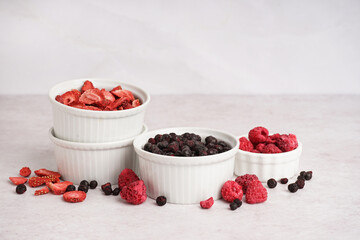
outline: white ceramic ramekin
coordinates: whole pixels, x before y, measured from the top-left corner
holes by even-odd
[[[77,79],[59,83],[52,88],[49,92],[49,99],[52,105],[53,113],[54,131],[56,137],[67,141],[91,143],[110,142],[125,139],[139,135],[141,133],[144,122],[144,118],[145,110],[150,100],[149,94],[145,91],[135,86],[114,80],[96,79]],[[133,93],[135,97],[141,100],[142,105],[131,109],[116,111],[97,111],[85,110],[67,106],[56,101],[55,97],[73,89],[80,89],[86,80],[90,80],[96,88],[110,90],[116,86],[121,85],[123,89],[129,90]]]
[[[302,144],[298,141],[298,147],[294,150],[289,152],[273,154],[254,153],[245,151],[239,149],[236,155],[235,166],[235,174],[239,176],[246,174],[254,174],[258,177],[261,182],[265,182],[271,178],[278,180],[282,178],[291,178],[297,174],[299,170],[299,163],[300,157],[302,150]],[[247,135],[239,136],[238,139],[242,137],[247,137]]]
[[[71,181],[75,184],[79,184],[83,180],[97,180],[99,184],[110,182],[113,184],[117,184],[119,173],[125,168],[129,168],[136,171],[137,163],[136,155],[134,151],[133,143],[134,137],[119,141],[103,143],[81,143],[62,140],[54,136],[54,130],[52,127],[49,132],[49,137],[55,145],[54,149],[57,166],[59,172],[65,180]],[[147,132],[147,126],[143,124],[142,133]]]
[[[210,129],[189,127],[183,128],[171,128],[152,131],[141,135],[136,138],[134,142],[134,147],[139,159],[139,170],[141,178],[146,184],[148,196],[154,199],[162,195],[166,197],[168,202],[180,204],[189,204],[198,203],[212,196],[215,200],[221,198],[221,186],[228,180],[233,178],[234,162],[239,145],[238,140],[232,135],[219,131]],[[149,138],[153,137],[157,134],[171,133],[182,134],[186,132],[194,133],[200,135],[203,141],[205,137],[211,135],[230,144],[232,149],[226,152],[214,155],[197,157],[179,157],[158,155],[143,150],[143,148]]]

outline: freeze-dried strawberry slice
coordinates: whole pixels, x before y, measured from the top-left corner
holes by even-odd
[[[141,105],[140,100],[138,99],[136,99],[132,101],[132,105],[133,107],[137,107]]]
[[[34,171],[36,175],[41,176],[39,177],[44,176],[55,176],[59,178],[61,177],[60,173],[53,171],[52,171],[45,169],[37,169],[39,170]]]
[[[21,177],[9,177],[10,181],[14,184],[17,185],[26,183],[28,180],[27,178]]]
[[[58,183],[47,182],[46,184],[49,189],[56,195],[59,195],[65,193],[67,186],[72,185],[73,183],[69,181],[66,181]]]
[[[54,183],[60,182],[59,178],[55,176],[51,175],[49,176],[35,177],[31,177],[29,180],[29,186],[32,187],[37,187],[42,185],[48,182],[56,182]]]
[[[55,100],[63,104],[64,104],[64,101],[61,95],[57,95],[55,98]]]
[[[86,198],[86,193],[83,191],[70,191],[63,194],[63,199],[67,202],[75,203],[84,201]]]
[[[20,175],[24,177],[26,177],[30,176],[31,172],[30,168],[28,167],[23,167],[20,171]]]
[[[134,108],[130,102],[127,101],[123,103],[121,107],[122,107],[123,110]]]
[[[36,190],[34,194],[36,196],[43,195],[49,193],[49,188],[47,187],[45,187],[39,190]]]
[[[66,105],[70,105],[70,104],[78,102],[79,99],[77,93],[76,93],[73,91],[69,91],[61,95],[61,97],[63,102],[62,103]]]
[[[77,103],[81,95],[81,92],[80,91],[76,89],[72,89],[71,91],[72,91],[76,99],[76,101]]]
[[[122,88],[120,85],[115,87],[109,92],[111,93],[116,96],[117,96],[117,93],[122,90]]]
[[[131,100],[130,101],[131,103],[134,99],[135,101],[135,99],[131,91],[127,90],[112,90],[111,93],[120,98],[125,98],[125,97]]]
[[[95,88],[93,89],[89,89],[84,92],[81,96],[79,100],[82,103],[90,105],[93,104],[101,104],[104,99],[104,95],[103,94],[99,89]]]
[[[94,106],[88,106],[84,105],[86,106],[82,107],[82,109],[88,110],[101,111],[103,110],[99,108]]]
[[[115,99],[114,95],[110,93],[111,92],[104,90],[106,89],[101,89],[102,94],[103,92],[104,98],[104,99],[102,103],[102,106],[105,107],[114,102],[115,100]]]
[[[105,110],[111,110],[109,111],[115,110],[125,102],[130,100],[127,98],[119,98],[117,99],[111,104],[106,107]]]
[[[87,80],[86,80],[83,85],[81,89],[81,93],[83,93],[87,90],[92,89],[94,89],[94,87],[92,83],[93,82],[91,82]]]
[[[83,103],[78,102],[76,103],[70,104],[69,106],[76,108],[83,109],[86,105]]]

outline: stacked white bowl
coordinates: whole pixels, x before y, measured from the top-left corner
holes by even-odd
[[[125,168],[130,168],[137,172],[137,160],[133,145],[133,140],[140,134],[147,132],[147,127],[144,123],[144,119],[145,111],[150,100],[149,94],[142,89],[133,85],[120,82],[116,80],[94,79],[77,79],[59,83],[52,88],[49,92],[49,99],[52,106],[54,126],[49,130],[49,136],[55,145],[55,157],[57,164],[58,170],[65,180],[71,181],[75,184],[79,184],[83,180],[96,180],[100,183],[110,182],[116,185],[119,173]],[[94,111],[75,108],[63,104],[56,101],[55,97],[73,89],[80,90],[86,80],[91,81],[96,88],[110,90],[119,85],[124,89],[129,90],[133,93],[135,97],[140,99],[141,105],[131,109],[116,111]]]

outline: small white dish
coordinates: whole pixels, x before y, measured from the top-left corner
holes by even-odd
[[[136,86],[120,82],[116,80],[96,79],[77,79],[59,83],[49,90],[49,100],[52,105],[53,113],[54,132],[56,137],[67,141],[78,142],[91,143],[112,142],[137,136],[141,133],[144,122],[144,117],[146,108],[150,100],[149,94],[144,90]],[[141,105],[131,109],[116,111],[96,111],[80,109],[62,104],[56,101],[55,97],[73,89],[80,89],[86,80],[91,81],[96,88],[110,90],[116,86],[121,85],[123,89],[129,90],[133,93],[135,97],[140,99]]]
[[[235,165],[235,169],[234,173],[238,176],[246,174],[254,174],[258,177],[261,182],[266,182],[268,179],[273,178],[278,181],[282,178],[291,178],[296,175],[299,171],[299,163],[302,150],[302,146],[301,142],[298,142],[298,147],[294,150],[288,152],[272,154],[257,153],[249,152],[238,149],[236,156]],[[247,135],[237,137],[238,142],[241,137],[247,137]]]
[[[181,128],[171,128],[155,130],[138,136],[134,141],[134,147],[139,159],[139,169],[141,178],[146,184],[148,197],[155,199],[159,196],[165,196],[168,202],[180,204],[191,204],[198,203],[211,197],[215,200],[221,198],[221,186],[228,180],[233,178],[234,165],[235,155],[239,147],[239,143],[235,137],[229,134],[216,130],[203,128],[187,127]],[[153,137],[157,134],[171,133],[173,132],[179,135],[188,132],[200,135],[203,141],[206,136],[213,136],[228,143],[232,148],[228,151],[218,154],[206,156],[188,157],[180,157],[160,155],[148,152],[143,149],[149,138]]]
[[[83,180],[97,180],[99,184],[109,182],[112,184],[117,184],[118,180],[118,176],[124,168],[130,168],[137,172],[137,162],[136,155],[134,151],[133,143],[134,137],[119,141],[103,143],[83,143],[66,141],[55,137],[53,127],[49,131],[49,136],[51,140],[55,145],[54,149],[55,153],[55,158],[58,170],[64,179],[73,182],[74,184],[78,184]],[[147,132],[147,126],[143,124],[142,133]]]

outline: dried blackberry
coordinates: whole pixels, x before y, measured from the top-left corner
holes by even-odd
[[[235,210],[239,207],[237,203],[233,202],[231,204],[230,202],[230,206],[229,204],[231,210]]]
[[[90,189],[95,189],[96,188],[98,184],[96,180],[92,180],[90,183]]]
[[[164,206],[166,204],[167,200],[165,196],[160,196],[156,198],[156,202],[158,206]]]
[[[287,178],[283,178],[280,180],[281,184],[285,184],[288,183],[288,179]]]
[[[240,199],[236,198],[236,200],[235,198],[233,202],[237,204],[238,208],[239,207],[242,205],[242,201]]]
[[[298,185],[295,183],[290,184],[288,186],[288,190],[293,193],[295,193],[298,189]]]
[[[304,175],[305,180],[310,180],[312,177],[312,171],[308,171],[307,173],[306,171],[305,177]]]
[[[277,181],[273,178],[272,178],[268,180],[267,183],[268,187],[271,188],[275,188],[277,185]]]
[[[299,179],[294,183],[296,183],[299,189],[303,189],[305,184],[305,180]]]
[[[82,180],[80,183],[80,185],[84,185],[88,187],[90,186],[89,182],[86,180]]]
[[[75,189],[77,188],[73,185],[68,185],[66,189],[66,192],[73,191],[77,190]]]
[[[89,187],[85,185],[80,185],[79,184],[78,191],[82,191],[86,193],[88,192]]]
[[[24,194],[22,193],[26,192],[27,189],[25,185],[24,184],[20,184],[18,185],[17,185],[16,189],[16,193],[19,194]]]

